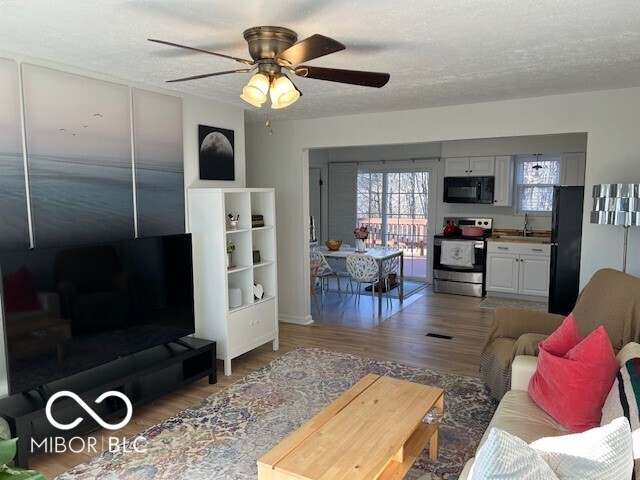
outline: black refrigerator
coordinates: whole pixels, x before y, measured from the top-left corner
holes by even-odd
[[[553,194],[551,242],[550,277],[549,303],[548,308],[549,312],[567,315],[573,310],[579,291],[580,273],[581,242],[583,215],[584,186],[555,186]]]

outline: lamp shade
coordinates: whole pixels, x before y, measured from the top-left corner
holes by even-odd
[[[243,94],[240,95],[240,98],[244,100],[246,102],[256,107],[261,108],[262,105],[263,104],[249,97],[243,93]]]
[[[243,88],[243,92],[241,98],[251,104],[259,107],[266,101],[269,88],[269,77],[262,73],[256,73],[249,81],[247,85]]]
[[[271,87],[270,94],[272,106],[273,109],[278,109],[288,107],[300,98],[300,93],[286,75],[278,73],[272,82]]]
[[[593,207],[591,213],[591,223],[598,224],[630,226],[640,226],[640,184],[614,183],[616,184],[606,184],[594,185],[593,190]]]

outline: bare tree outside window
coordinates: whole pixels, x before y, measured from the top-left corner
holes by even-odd
[[[428,188],[429,176],[428,172],[359,173],[357,179],[357,226],[364,225],[369,227],[370,235],[366,242],[370,246],[383,246],[387,248],[403,248],[405,257],[405,275],[424,277],[426,265],[425,259],[428,231]],[[421,257],[420,261],[412,262],[413,257]]]
[[[551,212],[553,196],[553,186],[560,183],[560,157],[556,155],[541,155],[537,158],[533,156],[524,156],[516,158],[516,181],[517,203],[517,211],[531,213]]]

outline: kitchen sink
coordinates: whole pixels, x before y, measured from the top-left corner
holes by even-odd
[[[520,235],[498,235],[498,239],[503,239],[511,241],[517,241],[537,243],[541,243],[546,244],[550,243],[550,237],[533,236],[529,236],[525,237]]]

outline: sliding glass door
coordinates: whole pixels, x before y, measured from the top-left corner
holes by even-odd
[[[428,266],[428,252],[430,243],[429,224],[429,213],[435,210],[435,167],[431,166],[398,168],[384,165],[364,172],[359,168],[357,187],[357,225],[369,225],[372,233],[367,241],[370,247],[399,248],[403,250],[405,277],[427,280],[431,279],[431,270]]]

